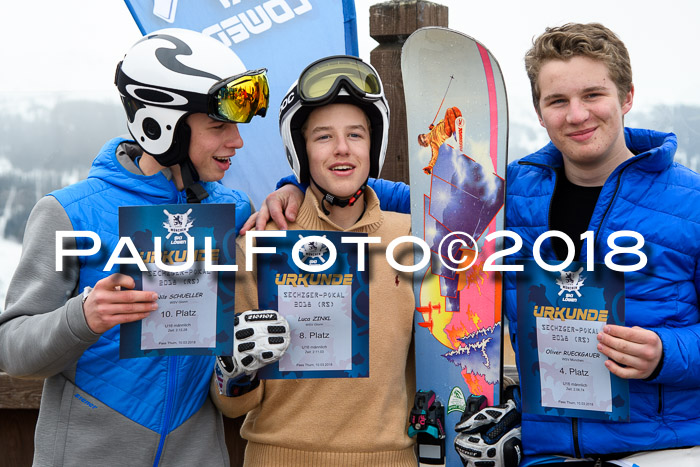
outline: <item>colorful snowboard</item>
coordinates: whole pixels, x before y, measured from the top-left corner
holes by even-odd
[[[503,229],[508,124],[506,91],[499,66],[494,58],[484,46],[464,34],[444,28],[423,28],[412,34],[403,46],[401,63],[405,90],[410,170],[411,207],[413,235],[425,240],[432,252],[426,274],[413,278],[416,300],[415,337],[417,383],[418,395],[409,434],[419,436],[419,455],[423,464],[441,465],[439,447],[422,444],[428,434],[431,438],[444,431],[446,466],[462,467],[461,459],[454,448],[455,427],[464,411],[467,398],[471,395],[485,395],[489,405],[498,404],[502,372],[501,281],[500,273],[483,271],[485,260],[502,246],[496,241],[485,242],[486,235]],[[444,407],[444,420],[432,413],[429,407],[433,394],[426,391],[434,391],[435,400]]]

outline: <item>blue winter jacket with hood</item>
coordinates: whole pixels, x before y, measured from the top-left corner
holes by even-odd
[[[522,435],[525,454],[551,453],[580,456],[700,445],[700,314],[698,308],[700,279],[700,175],[672,161],[678,144],[675,135],[645,130],[625,129],[626,145],[636,155],[618,166],[604,184],[588,227],[595,235],[595,261],[599,264],[610,249],[606,240],[613,232],[631,229],[642,234],[645,242],[643,250],[648,258],[647,266],[638,271],[624,273],[626,326],[639,326],[657,332],[663,344],[663,358],[660,372],[650,380],[629,380],[630,402],[630,422],[626,423],[523,414]],[[549,230],[551,198],[557,182],[556,168],[562,166],[562,154],[551,143],[539,151],[509,165],[507,173],[506,229],[521,235],[523,247],[513,256],[514,260],[532,258],[532,245],[537,237]],[[505,274],[507,314],[514,350],[518,350],[515,282],[518,274],[511,272]],[[543,259],[558,263],[550,241],[546,240],[540,249]],[[579,260],[587,261],[585,247]],[[625,259],[619,257],[613,259],[619,263]]]

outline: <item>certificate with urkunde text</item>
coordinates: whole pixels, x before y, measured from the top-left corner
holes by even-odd
[[[367,246],[342,240],[368,236],[364,234],[343,232],[303,230],[286,232],[286,237],[256,238],[257,248],[275,248],[276,253],[262,253],[257,255],[258,302],[261,309],[275,309],[286,318],[290,326],[290,346],[280,361],[262,368],[257,374],[264,379],[332,378],[355,377],[367,377],[369,373],[369,278],[367,270],[358,270],[358,259],[367,266]]]
[[[137,289],[158,292],[158,309],[142,320],[121,325],[120,358],[172,355],[231,355],[233,351],[234,296],[235,280],[234,272],[236,247],[235,204],[177,204],[171,205],[119,207],[120,250],[122,258],[121,272],[133,276]]]
[[[523,261],[524,271],[517,273],[518,328],[517,333],[523,403],[523,410],[530,413],[623,421],[629,421],[629,397],[628,382],[612,374],[603,364],[608,358],[597,350],[597,336],[606,324],[624,325],[624,274],[595,263],[593,271],[587,271],[583,263],[574,262],[562,271],[546,271],[532,261]]]

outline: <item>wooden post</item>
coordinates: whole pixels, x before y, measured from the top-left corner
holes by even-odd
[[[385,93],[391,110],[390,129],[386,159],[382,170],[381,177],[389,180],[409,182],[407,131],[405,104],[401,67],[401,49],[406,39],[417,29],[428,26],[437,26],[448,27],[448,7],[424,0],[394,0],[370,6],[370,34],[379,44],[370,54],[370,61],[380,75],[385,88]]]

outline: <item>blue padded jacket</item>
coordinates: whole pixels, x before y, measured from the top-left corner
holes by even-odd
[[[616,231],[633,230],[643,235],[645,242],[643,249],[648,258],[647,266],[638,271],[625,273],[626,325],[654,330],[662,339],[664,356],[660,373],[652,380],[630,380],[630,423],[624,423],[523,414],[522,436],[525,454],[553,453],[580,456],[700,445],[700,316],[698,308],[698,294],[700,287],[700,175],[672,161],[678,144],[675,135],[645,130],[625,129],[626,145],[636,155],[618,166],[604,184],[588,227],[595,234],[594,261],[599,264],[610,249],[606,239]],[[562,165],[562,154],[551,143],[539,151],[509,165],[507,175],[506,228],[520,235],[523,241],[522,249],[511,257],[515,260],[532,257],[532,246],[536,238],[549,229],[550,204],[557,180],[556,169]],[[517,273],[505,273],[507,314],[512,342],[518,354],[515,281]],[[542,258],[557,261],[550,241],[546,239],[541,248]],[[579,259],[586,262],[585,247]],[[613,258],[619,265],[621,257]]]

